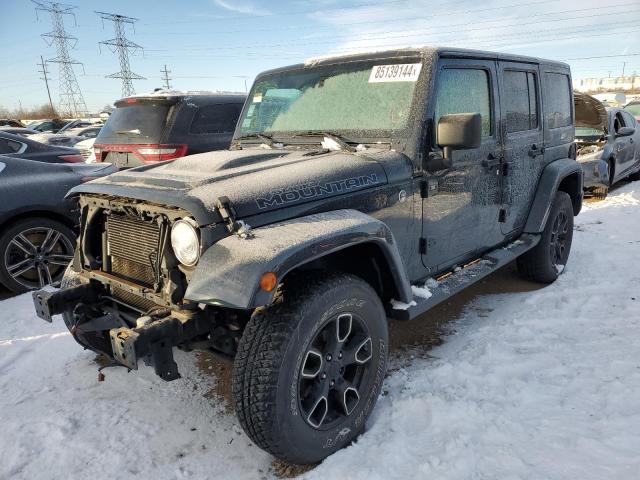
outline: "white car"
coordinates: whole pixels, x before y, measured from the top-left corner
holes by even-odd
[[[96,161],[95,153],[93,147],[96,138],[90,138],[79,142],[74,145],[74,148],[78,149],[85,160],[85,163],[95,163]]]

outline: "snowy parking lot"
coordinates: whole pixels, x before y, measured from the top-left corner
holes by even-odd
[[[466,305],[459,317],[446,325],[447,332],[440,346],[396,353],[390,372],[365,434],[357,442],[304,473],[308,478],[561,479],[635,479],[640,471],[640,181],[619,187],[604,202],[588,203],[576,220],[572,255],[563,275],[554,285],[525,292],[481,295]],[[284,470],[246,438],[229,407],[216,396],[214,368],[189,353],[176,355],[183,378],[166,384],[146,368],[131,374],[120,368],[105,369],[106,381],[98,384],[95,355],[78,347],[59,318],[50,325],[36,318],[29,294],[0,300],[0,479],[107,478],[271,478]],[[408,324],[393,327],[397,330],[415,328]],[[433,313],[413,322],[433,320]]]

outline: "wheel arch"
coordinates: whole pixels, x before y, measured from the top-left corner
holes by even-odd
[[[287,271],[282,277],[281,282],[285,284],[295,274],[305,272],[311,272],[319,270],[333,270],[353,274],[368,283],[376,292],[384,304],[394,298],[404,298],[404,292],[400,286],[402,281],[398,274],[397,276],[393,258],[389,256],[387,249],[384,245],[377,241],[370,240],[347,245],[342,248],[331,251],[321,256],[309,259],[305,262]]]
[[[66,215],[51,210],[39,209],[35,209],[33,210],[28,210],[17,212],[6,218],[0,223],[0,230],[5,230],[14,225],[20,221],[35,218],[45,218],[51,220],[58,221],[74,231],[77,229],[77,225]]]
[[[555,161],[544,167],[524,229],[524,233],[539,233],[543,231],[550,211],[553,200],[557,191],[565,191],[571,198],[574,215],[578,215],[582,208],[583,192],[583,173],[580,164],[573,159],[568,158]]]
[[[337,210],[308,216],[254,229],[252,238],[242,239],[234,235],[217,242],[204,253],[189,283],[185,296],[187,300],[242,309],[252,309],[272,303],[276,293],[275,289],[269,292],[261,289],[259,285],[261,276],[269,271],[275,273],[278,283],[292,279],[292,273],[327,268],[354,274],[369,282],[383,300],[393,296],[402,301],[411,302],[411,288],[393,235],[388,226],[382,222],[356,210]]]

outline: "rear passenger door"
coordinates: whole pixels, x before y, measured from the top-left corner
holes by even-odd
[[[501,104],[501,132],[503,149],[502,156],[503,165],[501,171],[503,177],[502,200],[502,209],[500,217],[501,232],[506,235],[515,234],[524,226],[544,163],[543,133],[540,112],[540,96],[539,73],[537,64],[506,62],[499,62],[498,67],[500,82]]]

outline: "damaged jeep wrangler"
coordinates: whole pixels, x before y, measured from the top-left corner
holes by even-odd
[[[320,59],[263,73],[256,78],[238,123],[231,148],[124,171],[74,188],[81,208],[81,231],[77,250],[59,291],[33,294],[38,315],[49,322],[59,313],[77,342],[135,371],[142,360],[166,381],[180,378],[172,349],[212,349],[234,359],[233,390],[238,420],[252,441],[275,456],[293,463],[316,463],[351,442],[362,432],[382,388],[388,354],[388,319],[411,320],[514,259],[525,278],[550,284],[561,274],[570,252],[574,219],[582,205],[582,171],[575,159],[573,99],[568,65],[532,58],[468,50],[419,48]]]

